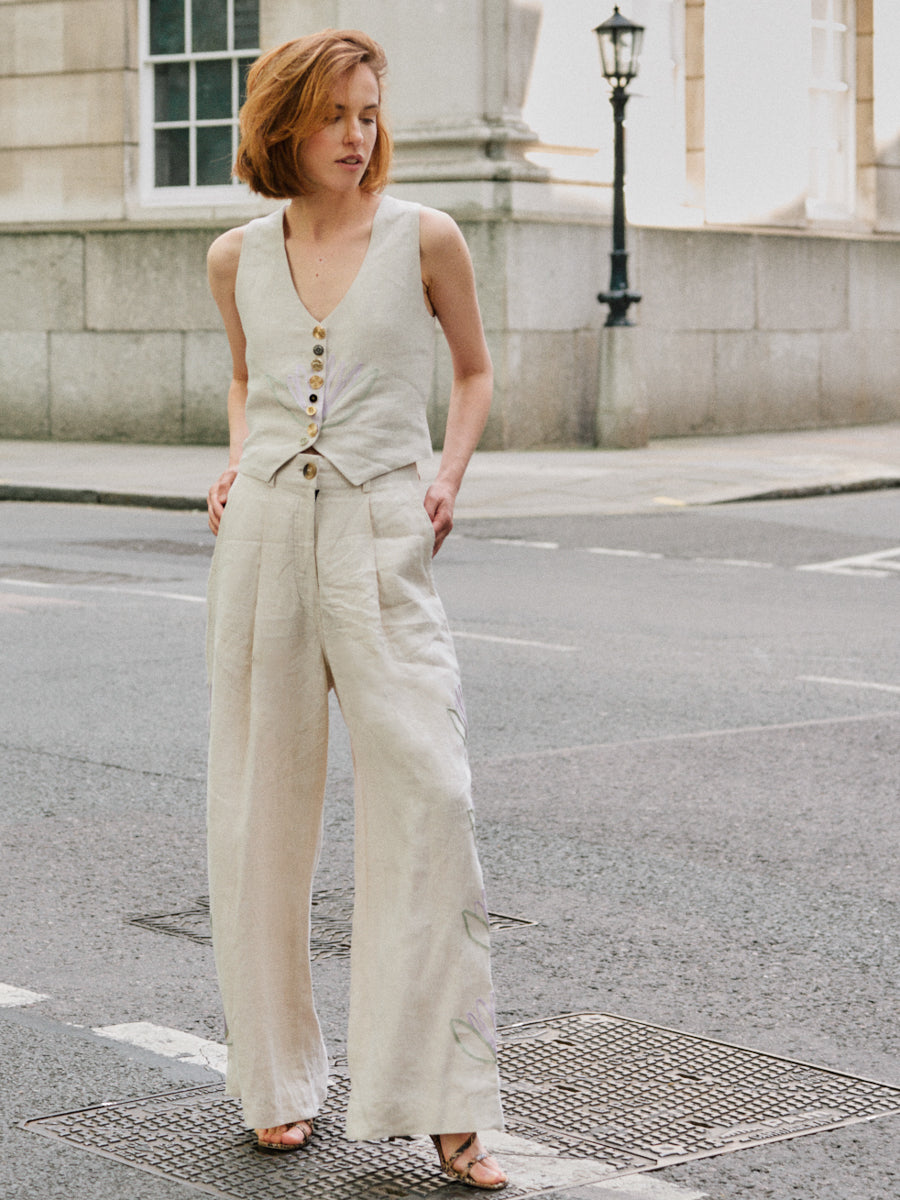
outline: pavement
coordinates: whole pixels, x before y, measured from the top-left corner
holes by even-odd
[[[455,509],[459,519],[631,513],[757,499],[781,498],[900,486],[900,420],[889,424],[730,436],[661,439],[634,450],[582,449],[535,451],[475,452]],[[206,490],[227,463],[224,447],[21,441],[0,441],[0,499],[122,504],[204,510]],[[426,478],[437,469],[437,456],[422,468]]]

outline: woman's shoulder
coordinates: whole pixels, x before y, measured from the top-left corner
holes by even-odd
[[[260,218],[256,218],[241,226],[230,229],[218,236],[210,246],[207,257],[208,266],[211,274],[232,276],[236,274],[243,247],[248,237],[252,238],[272,226],[278,226],[280,234],[281,209]]]
[[[229,279],[233,280],[236,275],[247,225],[227,230],[214,240],[207,253],[207,263],[210,280],[214,282]]]
[[[385,215],[398,217],[402,215],[417,219],[421,230],[427,235],[436,236],[447,236],[457,229],[455,221],[446,212],[423,205],[417,202],[398,198],[388,193],[383,193],[379,204]]]
[[[420,247],[423,259],[453,252],[465,247],[465,243],[461,230],[453,218],[446,212],[421,205],[419,215]]]

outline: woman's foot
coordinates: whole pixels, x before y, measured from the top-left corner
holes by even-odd
[[[439,1155],[442,1171],[451,1178],[475,1188],[487,1190],[499,1190],[507,1185],[508,1179],[494,1158],[486,1152],[477,1133],[430,1135]]]
[[[256,1149],[265,1153],[281,1153],[295,1151],[307,1145],[314,1133],[313,1119],[300,1119],[287,1124],[255,1130],[257,1137]]]

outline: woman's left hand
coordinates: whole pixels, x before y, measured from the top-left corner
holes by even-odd
[[[456,491],[449,486],[436,481],[429,487],[424,500],[425,509],[432,523],[435,536],[433,556],[437,553],[444,541],[451,531],[453,526],[453,513],[456,495]]]

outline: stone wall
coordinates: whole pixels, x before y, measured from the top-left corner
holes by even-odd
[[[42,439],[204,443],[226,440],[224,401],[231,369],[227,344],[206,285],[205,254],[217,230],[0,234],[0,353],[4,366],[0,395],[0,436]]]
[[[629,231],[632,284],[643,294],[634,329],[614,333],[634,340],[650,436],[747,432],[900,419],[900,240],[882,236],[834,237],[787,233],[688,231],[641,228]],[[231,359],[205,280],[205,252],[219,228],[0,233],[0,437],[190,443],[226,441],[225,402]],[[494,449],[596,443],[599,359],[606,309],[595,300],[608,278],[609,229],[599,219],[479,218],[458,213],[476,264],[481,305],[496,374],[495,403],[482,446]],[[430,415],[436,442],[440,440],[450,379],[448,355],[440,349]]]
[[[636,233],[635,282],[645,295],[640,307],[640,358],[647,395],[651,436],[795,429],[900,419],[900,239],[702,231],[684,232],[643,229]]]

